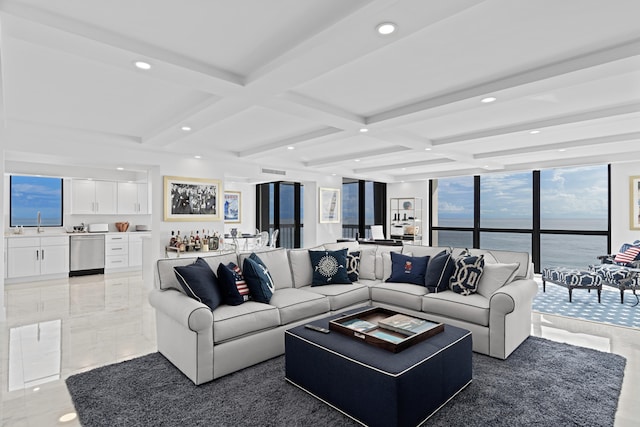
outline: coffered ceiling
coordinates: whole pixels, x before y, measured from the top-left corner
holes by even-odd
[[[330,174],[392,182],[446,176],[640,159],[640,3],[636,0],[446,0],[185,0],[180,2],[165,0],[0,0],[2,88],[8,152],[27,153],[25,140],[38,134],[54,145],[68,138],[81,140],[87,149],[104,145],[173,155],[227,158],[240,164],[285,171],[293,180],[299,174]],[[376,33],[378,23],[396,23],[396,31],[386,36]],[[255,181],[274,179],[260,172],[239,178]],[[135,68],[134,61],[144,61],[152,66],[148,71]],[[493,103],[480,102],[487,97],[497,98]]]

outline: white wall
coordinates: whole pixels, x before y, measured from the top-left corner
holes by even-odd
[[[611,166],[611,206],[612,210],[611,217],[611,249],[613,253],[617,252],[621,245],[626,242],[631,242],[640,239],[640,230],[630,230],[630,191],[629,178],[632,176],[640,176],[640,162],[630,162],[626,163],[615,164]]]
[[[395,198],[414,198],[412,197],[422,198],[422,233],[422,245],[429,245],[428,227],[429,205],[428,207],[429,197],[429,181],[417,181],[415,182],[398,183],[388,184],[387,187],[387,195],[388,199]],[[389,238],[390,224],[392,217],[390,213],[390,204],[387,200],[387,212],[386,237]]]

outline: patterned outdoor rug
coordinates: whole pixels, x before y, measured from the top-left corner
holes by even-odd
[[[617,289],[603,287],[601,301],[598,304],[597,292],[593,291],[589,292],[585,289],[574,289],[571,304],[569,300],[568,288],[546,282],[546,292],[543,293],[541,280],[538,279],[539,291],[533,302],[533,310],[537,312],[576,318],[592,321],[608,323],[619,326],[640,328],[640,305],[632,306],[637,303],[635,296],[629,291],[625,292],[624,304],[620,304],[620,295]]]

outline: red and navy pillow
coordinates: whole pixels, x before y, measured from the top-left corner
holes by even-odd
[[[240,268],[234,263],[231,262],[226,265],[220,263],[217,270],[217,273],[223,300],[225,304],[234,306],[239,305],[250,299],[250,291]]]
[[[410,283],[425,286],[425,275],[429,261],[429,256],[417,257],[410,256],[397,252],[391,252],[391,275],[385,282]]]
[[[636,260],[640,260],[640,246],[629,244],[627,243],[622,246],[619,253],[614,257],[614,263],[621,265],[626,266]]]

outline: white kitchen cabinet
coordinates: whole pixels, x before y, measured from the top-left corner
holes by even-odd
[[[138,267],[142,266],[143,254],[143,238],[152,236],[150,233],[138,233],[131,233],[129,236],[129,248],[128,257],[129,267]]]
[[[117,214],[117,199],[118,187],[116,182],[112,181],[101,181],[74,179],[71,184],[72,188],[72,214]]]
[[[65,274],[69,272],[69,238],[66,236],[53,236],[51,237],[20,237],[7,239],[7,279],[44,275]]]
[[[147,183],[118,182],[118,205],[117,209],[119,214],[148,214],[148,187]]]
[[[107,234],[105,237],[105,270],[122,268],[126,268],[129,266],[128,257],[129,246],[128,245],[128,237],[127,233],[120,233],[116,234]]]

